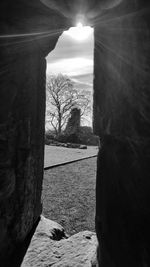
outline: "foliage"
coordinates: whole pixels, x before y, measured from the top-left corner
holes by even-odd
[[[78,137],[80,141],[80,143],[87,145],[95,145],[93,146],[97,145],[95,146],[99,145],[99,137],[93,134],[93,131],[91,127],[83,126],[82,127],[81,126],[78,134]]]
[[[79,131],[74,133],[68,134],[64,132],[59,136],[57,140],[60,142],[66,143],[70,142],[71,143],[76,143],[80,144],[89,145],[98,146],[99,144],[99,137],[93,134],[92,128],[87,126],[80,126]]]
[[[55,136],[55,132],[50,130],[47,130],[45,133],[45,137],[48,139],[54,140]]]
[[[51,128],[52,126],[54,130],[56,135],[62,134],[61,133],[65,126],[67,122],[70,115],[71,110],[76,107],[80,108],[81,110],[81,115],[82,117],[85,113],[90,111],[90,99],[88,94],[87,91],[85,96],[85,92],[80,93],[75,87],[73,82],[68,76],[60,74],[56,75],[58,76],[49,76],[47,80],[47,88],[46,92],[47,96],[46,107],[46,123],[49,123]]]
[[[79,145],[80,141],[78,137],[78,134],[77,133],[73,133],[69,134],[65,132],[63,132],[58,136],[57,140],[60,142],[67,143],[73,143],[77,144],[78,143]]]
[[[45,144],[49,145],[49,144],[53,143],[53,140],[56,141],[63,143],[72,143],[88,145],[98,146],[99,144],[99,137],[93,134],[92,128],[87,126],[82,126],[78,129],[80,130],[76,133],[69,134],[64,131],[59,135],[58,136],[52,131],[47,131],[45,135]]]

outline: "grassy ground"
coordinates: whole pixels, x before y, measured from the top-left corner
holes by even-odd
[[[71,234],[84,230],[89,230],[94,231],[95,229],[94,223],[95,217],[95,192],[96,170],[96,157],[93,158],[82,160],[81,161],[61,166],[45,171],[44,175],[43,190],[42,198],[43,204],[43,212],[44,216],[61,224],[64,228],[66,233]]]

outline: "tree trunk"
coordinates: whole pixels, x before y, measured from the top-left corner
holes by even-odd
[[[58,128],[58,135],[62,134],[61,133],[61,129],[62,131],[61,126],[61,122],[62,118],[61,117],[61,113],[59,111],[59,115]]]

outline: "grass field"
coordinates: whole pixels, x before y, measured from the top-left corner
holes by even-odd
[[[71,235],[80,231],[84,230],[88,230],[95,231],[94,221],[95,219],[95,193],[96,171],[96,157],[87,159],[54,168],[48,170],[44,172],[43,191],[42,195],[43,209],[43,214],[44,216],[61,224],[64,228],[67,234]]]

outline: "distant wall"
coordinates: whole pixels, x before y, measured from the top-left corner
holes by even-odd
[[[70,113],[70,117],[69,118],[66,126],[65,131],[67,134],[75,134],[79,131],[80,125],[81,110],[77,108],[73,108]]]

